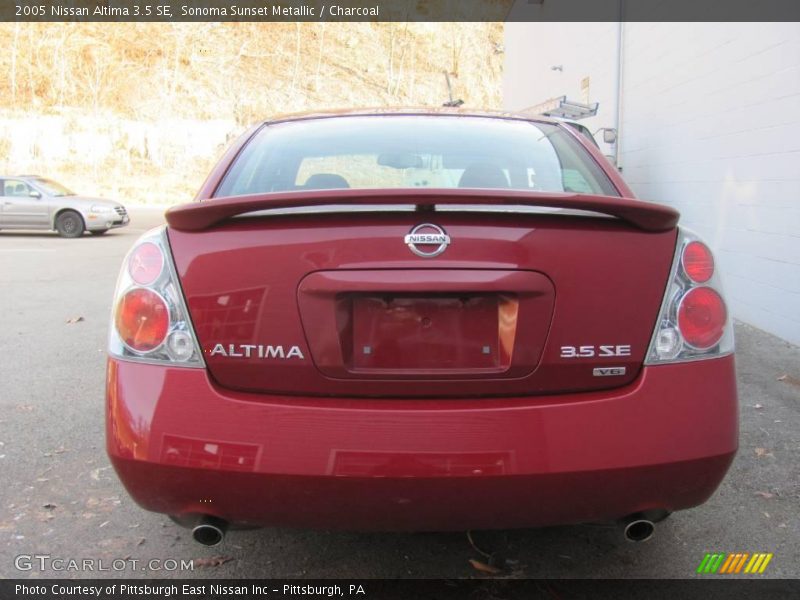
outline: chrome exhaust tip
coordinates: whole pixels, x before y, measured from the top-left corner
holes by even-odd
[[[648,540],[654,535],[655,529],[655,523],[638,515],[626,518],[623,522],[624,526],[623,532],[626,539],[632,542],[643,542]]]
[[[197,542],[206,546],[215,546],[220,544],[224,539],[228,526],[227,522],[216,517],[210,516],[203,516],[200,520],[192,529],[192,538]]]

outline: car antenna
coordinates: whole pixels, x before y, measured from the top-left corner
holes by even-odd
[[[458,107],[464,104],[464,101],[461,99],[453,100],[452,88],[449,74],[446,70],[444,73],[446,80],[448,91],[449,100],[441,106],[448,107]]]

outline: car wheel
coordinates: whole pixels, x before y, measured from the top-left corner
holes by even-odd
[[[61,237],[70,238],[76,238],[82,236],[84,229],[84,223],[82,217],[75,211],[68,210],[61,213],[56,220],[56,229]]]
[[[96,236],[100,236],[104,234],[108,231],[108,229],[104,229],[102,230],[94,230],[90,231],[91,234]]]

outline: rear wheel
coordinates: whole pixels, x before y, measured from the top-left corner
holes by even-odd
[[[91,234],[96,236],[100,236],[104,234],[108,231],[108,229],[104,229],[102,230],[94,230],[90,231]]]
[[[84,229],[84,223],[82,217],[75,211],[68,210],[63,212],[57,217],[55,225],[57,231],[61,237],[70,238],[76,238],[82,236]]]

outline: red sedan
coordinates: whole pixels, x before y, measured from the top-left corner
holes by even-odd
[[[168,210],[167,225],[144,234],[125,259],[115,295],[107,376],[107,449],[119,477],[138,504],[191,526],[199,543],[219,544],[228,525],[397,530],[503,528],[620,520],[629,540],[648,539],[658,519],[705,502],[721,482],[737,449],[738,433],[732,326],[711,251],[695,234],[679,226],[676,210],[637,199],[598,149],[562,123],[511,114],[382,110],[301,116],[265,122],[250,130],[230,149],[202,187],[196,202]]]

